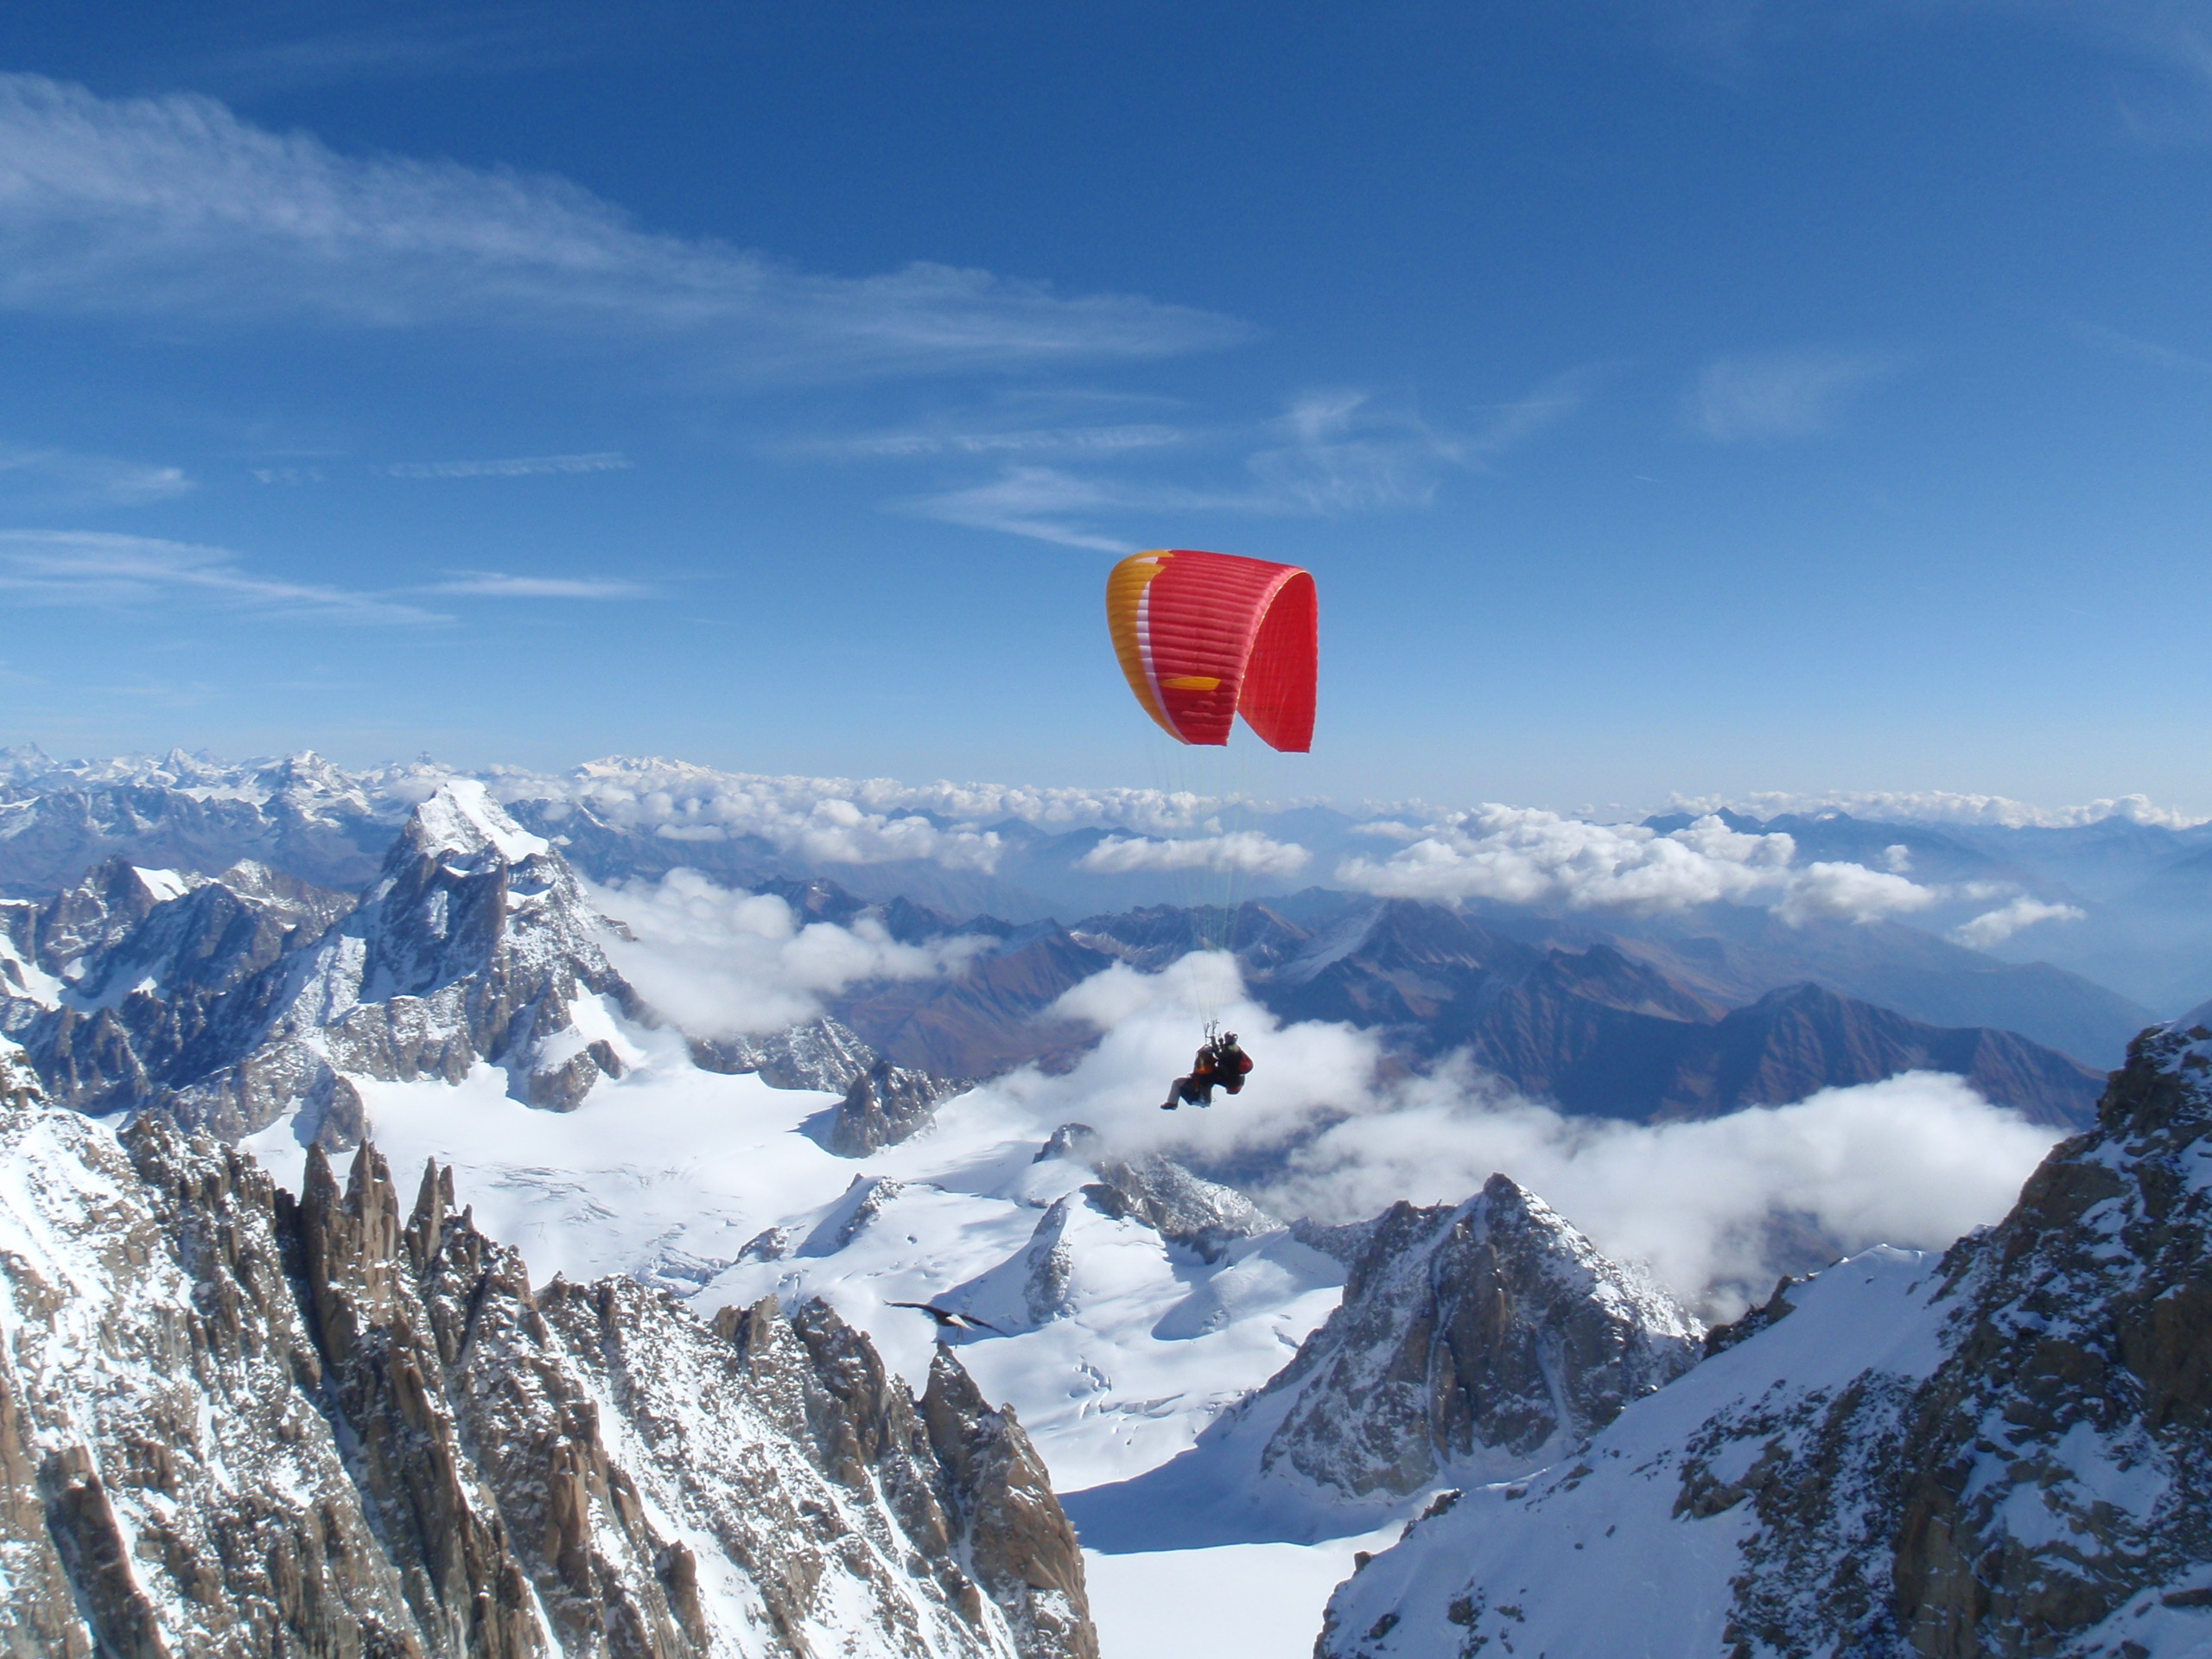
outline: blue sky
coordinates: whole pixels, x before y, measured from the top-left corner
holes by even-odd
[[[1323,716],[1312,759],[1250,756],[1249,782],[1286,792],[1644,807],[1676,791],[1955,788],[2056,802],[2133,791],[2212,810],[2200,748],[2211,673],[2201,640],[2211,476],[2212,5],[1728,4],[1493,5],[73,6],[0,22],[0,737],[73,753],[182,745],[556,766],[605,752],[654,752],[748,770],[1114,784],[1155,781],[1160,740],[1121,690],[1098,612],[1114,548],[1195,544],[1308,564],[1325,598]]]

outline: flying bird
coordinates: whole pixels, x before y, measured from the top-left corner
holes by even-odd
[[[1002,1335],[1007,1334],[998,1327],[967,1313],[945,1310],[926,1303],[894,1301],[886,1304],[890,1306],[913,1309],[929,1313],[940,1331],[969,1332],[979,1329]]]

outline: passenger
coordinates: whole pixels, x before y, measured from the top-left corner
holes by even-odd
[[[1239,1046],[1236,1033],[1228,1033],[1209,1040],[1198,1050],[1192,1073],[1176,1080],[1160,1109],[1173,1110],[1185,1103],[1209,1108],[1215,1087],[1219,1086],[1233,1096],[1240,1091],[1253,1064]]]

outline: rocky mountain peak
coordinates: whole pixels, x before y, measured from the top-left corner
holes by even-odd
[[[401,835],[419,857],[450,856],[464,861],[489,856],[513,864],[550,852],[550,842],[524,830],[495,800],[480,781],[454,778],[445,782],[412,812]]]
[[[343,1180],[317,1155],[297,1200],[278,1191],[247,1157],[146,1116],[121,1140],[73,1112],[0,1108],[0,1148],[12,1175],[0,1202],[0,1316],[16,1338],[0,1348],[0,1556],[10,1587],[7,1632],[21,1652],[66,1656],[301,1653],[679,1659],[722,1653],[873,1652],[907,1659],[1094,1659],[1074,1539],[1016,1423],[984,1406],[954,1366],[918,1403],[826,1309],[760,1313],[750,1343],[632,1280],[531,1287],[518,1258],[454,1211],[451,1177],[431,1166],[408,1213],[381,1156],[365,1145]],[[836,1404],[867,1394],[880,1433],[856,1443]]]
[[[359,780],[310,749],[287,757],[255,772],[252,784],[270,799],[296,810],[315,810],[341,804],[365,816],[371,806]],[[176,774],[181,779],[191,778],[199,768]]]
[[[1452,1471],[1497,1478],[1532,1468],[1607,1424],[1629,1402],[1656,1390],[1697,1361],[1701,1332],[1698,1323],[1646,1278],[1611,1262],[1541,1200],[1501,1173],[1464,1205],[1422,1208],[1402,1201],[1376,1220],[1348,1278],[1343,1302],[1254,1402],[1279,1419],[1262,1455],[1262,1466],[1360,1499],[1409,1495]]]
[[[828,1149],[842,1157],[861,1157],[910,1138],[931,1123],[938,1103],[968,1086],[878,1058],[854,1077],[832,1116],[823,1141]]]
[[[355,1144],[363,1131],[359,1095],[348,1077],[461,1079],[480,1061],[505,1069],[513,1097],[547,1109],[572,1110],[601,1078],[621,1075],[626,1065],[617,1017],[645,1018],[642,1002],[605,957],[601,928],[569,868],[548,842],[523,830],[473,781],[449,782],[416,807],[360,906],[310,946],[272,965],[238,1000],[259,1021],[232,1058],[172,1092],[163,1103],[183,1122],[235,1139],[296,1109],[300,1138],[337,1148]]]
[[[2096,1127],[2054,1148],[2001,1224],[1964,1238],[1940,1260],[1879,1246],[1799,1281],[1674,1386],[1624,1410],[1577,1456],[1515,1485],[1471,1490],[1338,1590],[1319,1650],[1329,1659],[1450,1659],[1504,1636],[1518,1651],[1650,1653],[1656,1659],[1697,1659],[1718,1652],[1955,1659],[2198,1654],[2212,1637],[2212,1027],[2202,1010],[2139,1037],[2100,1103]],[[1627,1574],[1659,1589],[1629,1609],[1604,1592]]]

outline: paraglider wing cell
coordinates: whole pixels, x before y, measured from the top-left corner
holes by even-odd
[[[1109,620],[1121,664],[1136,697],[1157,722],[1184,743],[1223,746],[1239,711],[1261,739],[1279,750],[1305,752],[1311,748],[1318,662],[1318,599],[1312,575],[1296,567],[1204,551],[1174,549],[1132,556],[1115,567],[1107,588]]]

